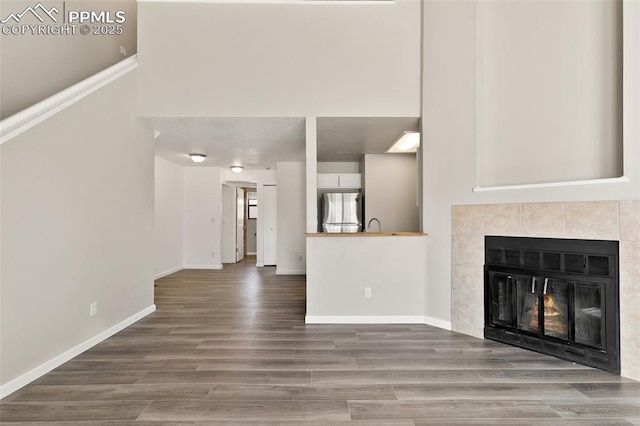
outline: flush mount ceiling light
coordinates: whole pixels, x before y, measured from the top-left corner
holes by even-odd
[[[202,154],[191,153],[189,155],[192,161],[196,163],[200,163],[204,161],[206,157],[206,155]]]
[[[232,172],[237,173],[241,173],[243,171],[244,167],[243,166],[239,166],[235,165],[237,166],[230,166]]]
[[[420,145],[420,133],[413,131],[404,131],[390,146],[385,152],[388,153],[415,153]]]

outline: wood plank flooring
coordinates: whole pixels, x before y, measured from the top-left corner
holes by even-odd
[[[3,424],[126,425],[160,425],[365,426],[488,425],[625,425],[640,424],[640,383],[597,370],[498,343],[478,339],[424,325],[304,325],[305,285],[303,276],[275,276],[273,268],[257,268],[250,260],[215,271],[185,270],[156,281],[156,312],[1,401],[0,420]]]

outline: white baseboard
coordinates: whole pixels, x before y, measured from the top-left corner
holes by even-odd
[[[446,321],[435,318],[429,316],[425,316],[424,319],[424,324],[436,327],[450,331],[452,330],[452,325],[450,321]]]
[[[276,275],[304,275],[306,274],[306,270],[302,269],[298,270],[285,270],[277,269],[276,271]]]
[[[264,267],[264,264],[262,263],[256,263],[256,266],[259,267]]]
[[[426,316],[405,316],[401,315],[395,316],[341,316],[307,315],[305,318],[305,324],[425,324],[451,331],[451,323],[449,322]]]
[[[155,275],[154,278],[154,280],[156,280],[172,274],[179,271],[183,269],[182,265],[177,267],[173,268],[170,269]]]
[[[307,315],[305,318],[305,323],[310,324],[424,324],[424,316],[404,316],[400,315],[396,316],[352,316],[348,315],[342,316],[326,316],[322,315],[318,316],[312,315]]]
[[[183,269],[190,269],[209,270],[218,270],[223,269],[223,265],[221,264],[214,264],[212,265],[185,265],[184,264]]]
[[[248,252],[245,254],[250,255],[257,255],[257,252]]]
[[[94,346],[155,311],[157,306],[154,304],[120,322],[106,330],[42,364],[26,373],[8,382],[0,387],[0,399],[5,397],[25,386],[68,361]]]

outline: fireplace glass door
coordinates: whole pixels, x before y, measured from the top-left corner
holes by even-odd
[[[520,330],[537,333],[539,328],[539,316],[538,311],[539,299],[537,286],[539,285],[540,279],[535,277],[527,276],[515,276],[513,279],[515,284],[516,298],[516,305],[517,327]]]
[[[575,325],[575,342],[595,347],[603,347],[603,333],[604,327],[603,318],[604,302],[602,285],[593,283],[575,283],[574,287]]]
[[[490,277],[491,285],[490,289],[491,305],[491,321],[494,324],[512,327],[512,303],[511,299],[512,295],[512,277],[509,275],[491,272]]]
[[[569,299],[569,284],[565,281],[545,278],[543,285],[543,302],[544,334],[548,336],[565,340],[569,340],[569,325],[568,321]]]

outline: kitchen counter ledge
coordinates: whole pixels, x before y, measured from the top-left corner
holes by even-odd
[[[414,232],[398,231],[396,232],[369,232],[347,233],[305,233],[304,235],[307,237],[372,237],[395,236],[425,236],[429,234],[418,232]]]

